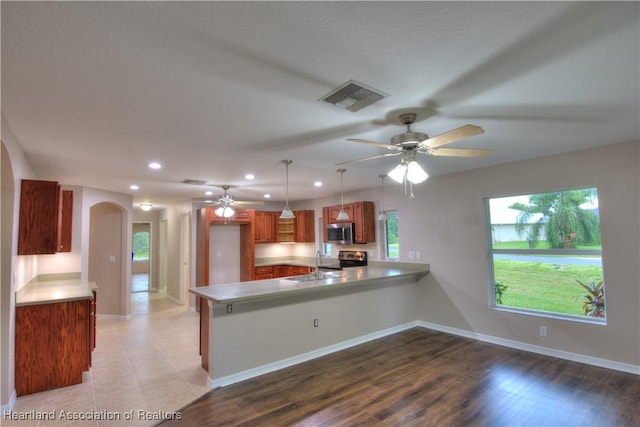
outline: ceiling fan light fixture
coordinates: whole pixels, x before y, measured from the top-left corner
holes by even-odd
[[[406,177],[408,181],[414,184],[418,184],[424,182],[429,176],[415,160],[413,160],[408,163],[406,171]]]
[[[393,170],[388,173],[388,176],[400,184],[404,182],[405,174],[406,174],[407,166],[406,166],[403,161],[402,163],[398,164]]]
[[[232,217],[235,213],[235,211],[230,207],[226,206],[224,207],[220,207],[215,210],[215,214],[220,217],[228,218]]]
[[[288,169],[289,165],[294,161],[290,160],[283,160],[281,161],[284,165],[285,163],[286,173],[286,203],[284,208],[280,216],[281,219],[293,219],[296,217],[295,216],[289,207],[288,202]]]

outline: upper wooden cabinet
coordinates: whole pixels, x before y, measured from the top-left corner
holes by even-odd
[[[294,242],[315,242],[315,210],[299,210],[294,212],[295,217],[294,224]]]
[[[267,211],[255,211],[254,237],[255,243],[276,243],[276,236],[277,212]]]
[[[52,181],[28,180],[22,180],[21,187],[18,245],[18,255],[53,254],[57,252],[71,252],[73,200],[73,191],[61,191],[59,183]]]
[[[344,210],[349,216],[349,220],[337,220],[336,218],[342,207],[341,205],[336,205],[323,207],[323,242],[327,241],[326,229],[328,224],[337,223],[354,223],[354,243],[375,243],[375,212],[374,203],[370,201],[361,201],[347,204],[344,204]]]

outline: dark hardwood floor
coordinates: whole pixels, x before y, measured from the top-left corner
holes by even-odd
[[[640,426],[640,376],[539,355],[419,328],[415,328],[307,362],[209,392],[179,411],[182,420],[165,420],[160,426],[352,426],[361,425],[414,426]]]

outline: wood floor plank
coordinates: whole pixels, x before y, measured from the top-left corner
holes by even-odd
[[[415,328],[210,392],[180,410],[181,420],[168,420],[160,423],[161,427],[180,426],[372,426],[585,426],[640,427],[640,376],[539,355],[420,328]]]

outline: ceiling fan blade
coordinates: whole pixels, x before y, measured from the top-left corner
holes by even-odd
[[[235,200],[230,204],[233,205],[264,205],[264,202],[262,201],[243,201]]]
[[[346,164],[355,163],[363,161],[372,160],[378,158],[386,157],[391,156],[396,156],[402,153],[388,153],[386,154],[378,155],[354,160],[337,163],[335,164],[338,165],[342,165]]]
[[[433,148],[448,144],[483,133],[485,132],[481,127],[474,125],[468,124],[428,139],[418,144],[418,148],[426,147]]]
[[[398,151],[402,150],[402,147],[397,146],[385,143],[384,143],[373,141],[362,139],[352,138],[348,138],[347,141],[354,142],[363,143],[376,146],[381,148],[385,148],[391,150]]]
[[[426,153],[430,155],[437,156],[465,157],[475,158],[484,157],[491,153],[493,150],[483,149],[469,149],[447,148],[440,148],[427,151]]]

